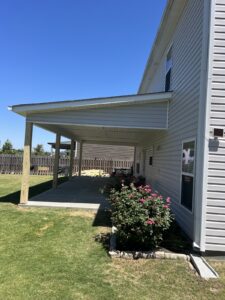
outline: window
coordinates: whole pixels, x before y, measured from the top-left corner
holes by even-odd
[[[191,211],[192,211],[193,204],[194,184],[194,179],[195,159],[195,141],[193,140],[191,141],[183,142],[182,155],[182,164],[181,185],[181,204],[185,207]]]
[[[149,159],[149,165],[152,166],[153,164],[153,156],[150,156]]]
[[[171,90],[171,79],[172,63],[172,47],[171,47],[167,54],[166,63],[166,70],[165,87],[165,92],[167,92]]]
[[[138,175],[140,172],[140,163],[136,163],[136,171]]]

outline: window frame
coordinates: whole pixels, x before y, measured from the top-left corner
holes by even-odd
[[[195,182],[196,164],[196,138],[194,137],[192,138],[190,138],[182,140],[181,147],[181,165],[180,182],[180,200],[179,202],[183,209],[184,209],[189,213],[193,215],[194,208],[195,192]],[[183,172],[183,146],[185,143],[189,143],[190,142],[194,142],[195,144],[194,149],[195,157],[194,155],[194,160],[193,173]],[[191,210],[182,203],[182,179],[183,175],[186,176],[192,177],[193,179],[193,184],[192,201],[192,208]]]
[[[167,52],[166,53],[165,70],[165,92],[170,92],[171,90],[172,80],[172,76],[173,60],[173,44],[171,44],[168,48]],[[168,74],[170,76],[169,79],[170,80],[169,83],[169,89],[167,89],[167,78]],[[169,61],[168,57],[170,53],[170,59]],[[169,67],[168,66],[168,62],[170,62]]]

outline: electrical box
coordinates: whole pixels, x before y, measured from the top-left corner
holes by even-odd
[[[224,129],[220,128],[215,128],[214,127],[213,132],[214,137],[219,137],[223,138],[224,136]]]

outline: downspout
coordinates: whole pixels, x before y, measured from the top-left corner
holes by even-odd
[[[208,162],[208,150],[209,128],[210,97],[210,88],[211,76],[212,62],[211,58],[212,48],[212,41],[213,39],[211,30],[212,18],[212,13],[214,10],[214,0],[204,0],[203,32],[202,51],[201,71],[200,90],[199,111],[197,139],[196,168],[196,184],[195,182],[196,190],[195,196],[194,217],[194,233],[193,248],[198,251],[205,252],[206,217],[207,197]]]

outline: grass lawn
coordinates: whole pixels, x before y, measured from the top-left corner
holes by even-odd
[[[95,214],[91,212],[63,209],[20,208],[12,204],[0,203],[0,299],[94,299],[98,300],[105,299],[153,299],[225,299],[225,262],[211,262],[222,278],[218,280],[205,281],[197,277],[186,262],[165,260],[137,260],[133,261],[116,259],[111,260],[103,246],[94,239],[95,235],[110,230],[107,226],[98,225]],[[9,201],[13,202],[12,195],[18,191],[20,179],[18,176],[6,175],[0,175],[0,199],[7,199],[7,195],[11,194]],[[49,178],[31,176],[32,183],[37,186],[40,192],[40,185]]]

